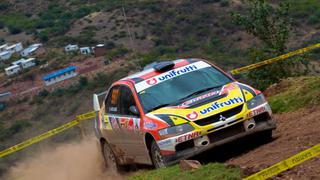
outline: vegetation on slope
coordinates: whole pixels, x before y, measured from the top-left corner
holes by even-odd
[[[193,180],[201,179],[208,180],[215,179],[232,180],[236,180],[241,179],[241,171],[239,168],[231,167],[227,167],[227,166],[220,163],[212,163],[205,165],[198,169],[190,171],[181,171],[178,165],[173,166],[171,167],[148,171],[144,172],[140,172],[133,176],[128,179],[135,180],[147,180],[151,179],[156,180],[168,180],[166,179],[182,180],[186,179]]]
[[[271,95],[268,99],[270,104],[272,108],[275,113],[282,113],[287,112],[294,111],[300,108],[307,107],[311,107],[320,105],[320,76],[314,76],[312,77],[305,77],[291,78],[283,80],[280,83],[273,86],[266,90],[266,92],[270,91]]]

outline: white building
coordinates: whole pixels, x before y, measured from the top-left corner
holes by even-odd
[[[4,44],[0,46],[0,52],[6,51],[6,48],[9,46],[6,44]]]
[[[30,59],[26,59],[22,64],[22,68],[25,69],[32,67],[36,65],[35,58],[28,58]]]
[[[6,49],[6,51],[10,51],[13,55],[13,53],[22,51],[23,49],[22,43],[20,42],[21,43],[14,44],[10,46],[8,46],[4,49]]]
[[[81,47],[80,49],[80,53],[85,55],[92,54],[93,53],[92,48],[88,47]]]
[[[5,68],[5,71],[8,76],[10,76],[18,73],[21,69],[19,65],[13,65],[7,68]]]
[[[68,54],[68,52],[73,52],[78,50],[79,49],[78,45],[72,44],[68,44],[70,45],[65,46],[65,50]]]
[[[26,59],[23,58],[17,61],[13,62],[11,66],[5,69],[6,74],[9,76],[16,74],[20,71],[24,69],[26,69],[32,67],[36,65],[35,58],[32,58]]]
[[[10,51],[2,51],[4,52],[0,52],[0,60],[6,60],[11,58],[12,54]]]
[[[41,47],[42,47],[42,44],[33,44],[31,45],[27,48],[26,48],[20,53],[22,57],[26,57],[35,52]]]
[[[13,64],[11,65],[18,65],[22,67],[24,69],[31,67],[36,65],[35,58],[31,58],[25,59],[23,58],[19,60],[11,63]]]

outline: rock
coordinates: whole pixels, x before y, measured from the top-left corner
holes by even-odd
[[[195,169],[199,169],[201,167],[201,163],[199,161],[195,160],[181,160],[179,164],[180,169],[184,171],[187,171]]]

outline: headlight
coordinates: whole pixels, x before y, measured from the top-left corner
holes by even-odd
[[[162,129],[158,131],[159,135],[163,138],[167,138],[182,134],[189,132],[194,130],[194,126],[193,128],[190,124],[186,123],[186,124],[179,125],[171,127],[164,129]]]
[[[247,105],[248,109],[252,109],[266,102],[266,100],[263,94],[260,94],[256,96],[247,102]]]

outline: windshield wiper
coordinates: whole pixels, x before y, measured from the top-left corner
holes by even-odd
[[[159,109],[163,107],[165,107],[171,104],[167,103],[165,104],[161,104],[155,107],[154,107],[147,112],[149,112],[153,111],[157,109]]]
[[[197,95],[210,90],[221,87],[221,84],[220,86],[216,86],[202,89],[198,91],[192,93],[180,99],[179,102],[195,95]]]

